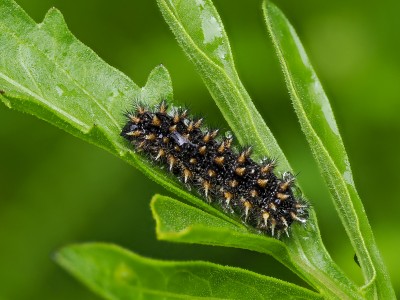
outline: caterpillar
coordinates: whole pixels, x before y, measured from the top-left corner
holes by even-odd
[[[169,109],[166,101],[163,101],[152,109],[141,104],[137,104],[132,112],[126,113],[127,121],[121,132],[121,136],[128,140],[135,151],[144,153],[151,160],[159,165],[164,166],[186,186],[199,192],[206,201],[216,203],[225,211],[238,215],[246,224],[270,236],[280,237],[283,232],[288,236],[291,225],[295,222],[306,223],[308,216],[308,204],[303,200],[295,196],[293,191],[295,178],[290,172],[285,172],[279,178],[274,172],[276,161],[265,157],[259,164],[251,158],[252,147],[244,147],[237,149],[233,144],[233,136],[227,135],[223,138],[218,137],[219,129],[211,130],[203,125],[203,119],[190,117],[187,110],[173,107]]]

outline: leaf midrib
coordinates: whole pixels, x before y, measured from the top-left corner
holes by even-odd
[[[186,29],[178,20],[177,14],[172,11],[176,11],[170,8],[168,4],[164,4],[166,5],[168,10],[171,14],[177,21],[178,26],[182,28],[182,30],[187,38],[200,55],[207,61],[216,69],[229,81],[233,91],[238,95],[242,103],[246,103],[239,89],[237,89],[235,84],[232,84],[233,80],[227,74],[223,68],[210,59],[208,57],[197,45],[193,40],[187,33]],[[258,139],[257,145],[263,149],[263,153],[268,153],[268,149],[265,146],[263,140],[260,136],[258,132],[257,127],[253,120],[252,114],[249,109],[249,105],[242,105],[242,109],[240,113],[242,114],[246,113],[247,119],[251,125],[251,132],[256,133],[257,141]],[[242,130],[237,130],[237,132],[242,132]],[[166,1],[160,0],[164,3]],[[242,140],[244,138],[241,136]],[[233,68],[234,71],[234,65]]]
[[[289,69],[283,54],[279,47],[276,47],[279,59],[284,66],[283,70],[284,70],[285,75],[290,79],[286,81],[291,88],[293,97],[297,100],[295,101],[299,107],[299,111],[303,116],[302,120],[309,130],[318,144],[320,149],[328,160],[330,164],[332,169],[337,177],[346,196],[350,200],[349,203],[354,212],[354,206],[351,200],[351,196],[346,184],[342,178],[342,176],[336,164],[330,155],[322,141],[312,126],[309,120],[305,114],[304,116],[304,108],[302,104],[297,90],[293,83],[294,82],[293,78],[290,73],[285,71]],[[356,236],[359,243],[363,245],[364,253],[368,259],[368,263],[365,267],[371,268],[372,274],[373,275],[369,274],[371,278],[366,283],[363,288],[365,288],[373,283],[376,277],[376,271],[372,263],[372,261],[367,248],[362,237],[356,231],[352,230],[346,226],[346,231],[357,233],[351,235],[352,237]],[[347,210],[342,210],[348,221],[352,219],[356,220],[357,230],[360,231],[360,227],[359,220],[357,214],[353,214],[352,218],[348,218]],[[271,37],[274,43],[277,45],[279,44],[274,34],[271,34]],[[274,27],[269,19],[268,14],[266,14],[266,19],[270,25],[271,29]],[[342,205],[342,209],[347,206],[343,206],[343,201],[340,201],[340,197],[337,197]],[[339,136],[340,143],[342,142]],[[351,223],[347,221],[348,225]],[[316,156],[322,156],[321,154]],[[336,187],[335,190],[339,190]]]

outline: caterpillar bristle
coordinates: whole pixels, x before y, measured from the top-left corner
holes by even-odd
[[[153,108],[140,104],[135,105],[133,112],[126,113],[127,122],[120,134],[133,145],[134,150],[139,151],[159,165],[163,165],[187,187],[198,191],[206,200],[214,205],[220,205],[222,210],[228,213],[233,212],[247,224],[264,233],[278,238],[283,234],[289,237],[289,230],[294,222],[302,224],[306,223],[308,216],[308,203],[295,196],[295,176],[288,172],[283,173],[281,177],[275,175],[276,160],[267,157],[257,164],[251,157],[253,148],[249,146],[236,150],[232,147],[233,137],[228,135],[224,138],[218,137],[219,129],[205,129],[203,118],[191,118],[186,109],[170,107],[166,101],[163,101]]]

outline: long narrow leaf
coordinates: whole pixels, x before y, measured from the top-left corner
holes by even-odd
[[[249,144],[254,146],[255,155],[260,158],[266,155],[279,158],[280,163],[279,168],[286,171],[290,169],[289,164],[271,132],[256,109],[238,76],[235,67],[228,39],[218,13],[210,0],[195,1],[191,0],[182,1],[178,0],[157,0],[162,13],[181,46],[194,64],[225,118],[241,144]]]
[[[271,155],[279,158],[281,170],[290,170],[290,167],[282,151],[252,103],[250,98],[239,79],[236,72],[227,36],[219,16],[211,0],[198,1],[194,0],[183,1],[175,0],[157,0],[161,11],[166,21],[185,52],[194,64],[224,116],[241,143],[249,143],[255,146],[256,153],[260,156]],[[311,210],[307,228],[312,228],[312,231],[306,231],[300,226],[293,228],[293,237],[286,244],[293,255],[303,263],[303,267],[310,272],[318,273],[319,269],[323,268],[325,273],[330,273],[331,279],[337,283],[320,282],[319,277],[315,276],[314,286],[318,286],[322,290],[329,294],[341,293],[337,286],[343,285],[343,275],[332,261],[326,251],[320,238],[315,213]]]
[[[294,29],[280,10],[269,1],[264,3],[263,7],[266,23],[281,63],[291,97],[303,131],[309,143],[314,156],[330,189],[337,211],[360,261],[365,279],[364,291],[369,298],[377,294],[383,299],[393,299],[394,295],[389,276],[376,245],[364,208],[356,190],[348,158],[328,99],[323,90],[320,82]]]
[[[121,300],[136,299],[262,299],[323,299],[319,295],[304,288],[275,279],[237,268],[222,266],[206,262],[166,262],[145,258],[113,245],[101,244],[87,244],[65,247],[56,256],[57,262],[97,293],[107,299]]]

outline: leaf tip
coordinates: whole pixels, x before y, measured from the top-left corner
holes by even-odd
[[[58,264],[62,268],[71,272],[72,267],[74,259],[76,255],[76,249],[77,245],[69,245],[63,247],[59,249],[54,253],[52,255],[52,260]]]
[[[60,11],[57,8],[53,7],[49,9],[44,18],[41,24],[38,25],[45,26],[51,24],[52,27],[64,28],[67,29],[67,26],[64,17]]]
[[[139,96],[141,100],[151,106],[159,103],[161,99],[172,101],[173,97],[173,92],[172,81],[169,73],[166,67],[162,63],[153,69],[148,76],[147,81],[144,87],[142,88],[140,96]]]

